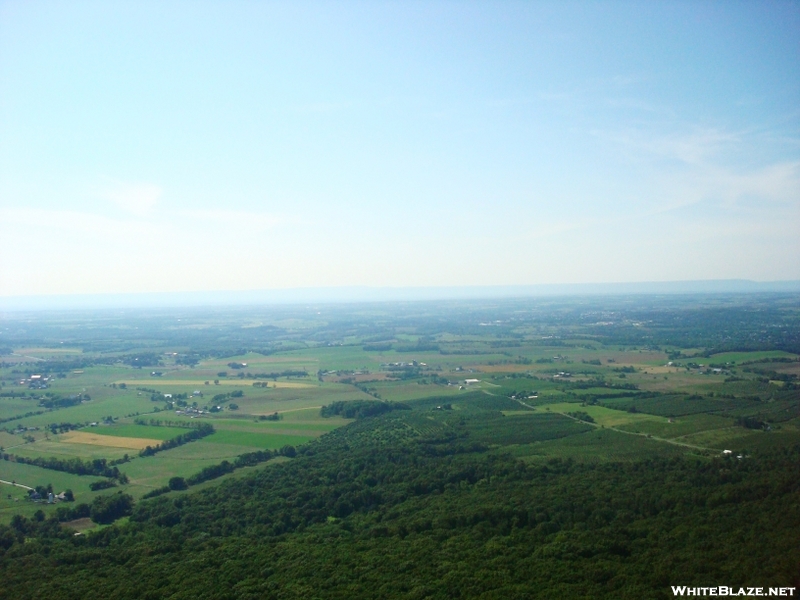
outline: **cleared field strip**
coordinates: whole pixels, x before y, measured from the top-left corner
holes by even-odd
[[[616,427],[629,424],[647,421],[651,421],[667,423],[668,419],[665,417],[643,413],[631,413],[594,405],[584,406],[574,403],[565,403],[561,402],[542,406],[538,410],[548,410],[563,414],[576,411],[580,411],[585,412],[595,419],[597,425]]]
[[[325,433],[343,425],[349,421],[342,420],[324,419],[320,418],[312,421],[295,421],[291,420],[283,421],[254,421],[249,418],[236,420],[232,419],[216,419],[209,421],[218,429],[238,430],[267,433],[289,429],[295,430],[300,434],[308,433],[312,435]]]
[[[121,448],[136,449],[141,450],[148,446],[156,446],[162,441],[157,439],[124,437],[90,433],[82,431],[71,431],[61,436],[60,441],[68,443],[94,445]]]
[[[169,386],[194,386],[200,389],[207,387],[211,389],[222,385],[244,387],[253,387],[253,383],[260,382],[268,384],[268,388],[311,388],[319,386],[306,383],[282,381],[260,380],[220,379],[218,384],[210,384],[206,386],[205,382],[210,380],[192,380],[152,378],[145,380],[121,380],[114,382],[116,385],[123,384],[127,386],[140,386],[146,384],[150,385]]]
[[[63,527],[74,530],[77,532],[81,532],[96,528],[97,524],[92,521],[91,518],[86,517],[62,523]]]
[[[281,410],[276,412],[282,413],[286,413],[302,411],[307,410],[317,410],[322,408],[321,404],[320,406],[314,406],[298,408]]]
[[[329,432],[333,428],[325,428],[324,426],[316,427],[292,427],[290,422],[287,427],[245,427],[215,426],[218,433],[224,431],[232,433],[251,433],[259,435],[284,435],[305,436],[311,438],[317,437]]]
[[[299,445],[317,437],[306,432],[299,435],[286,432],[256,433],[239,431],[223,430],[219,430],[202,440],[202,444],[225,444],[241,446],[246,446],[254,448],[278,448],[284,445]]]
[[[766,351],[742,352],[728,352],[711,355],[708,360],[715,363],[722,362],[729,362],[738,363],[756,361],[765,359],[784,358],[797,359],[798,355],[783,351],[771,350]]]
[[[139,438],[164,441],[171,439],[181,434],[185,434],[188,430],[185,428],[131,424],[115,425],[108,427],[98,427],[91,431],[92,434],[107,436],[114,436],[124,438]]]

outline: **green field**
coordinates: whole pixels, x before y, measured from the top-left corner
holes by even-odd
[[[98,477],[86,476],[79,477],[66,473],[44,469],[31,465],[19,464],[0,460],[0,479],[7,481],[12,481],[32,487],[39,485],[46,486],[51,483],[56,494],[69,489],[73,490],[77,502],[90,503],[95,496],[104,492],[91,492],[88,484],[103,479]],[[48,505],[44,503],[33,503],[27,500],[27,491],[21,488],[0,483],[0,520],[7,522],[15,514],[22,514],[30,517],[35,511],[41,509],[48,513],[55,510],[56,505]]]
[[[706,359],[700,359],[699,362],[710,363],[734,363],[739,364],[747,362],[758,361],[775,358],[784,358],[797,359],[797,355],[788,352],[774,351],[733,352],[729,352],[713,354]]]
[[[175,476],[188,477],[206,467],[258,450],[300,446],[352,422],[339,416],[321,418],[320,408],[338,402],[398,402],[408,404],[410,412],[396,411],[374,435],[383,443],[415,435],[421,440],[457,438],[534,461],[560,456],[589,461],[628,460],[659,455],[711,456],[724,449],[779,447],[797,441],[800,405],[791,386],[737,370],[736,378],[668,365],[668,348],[601,338],[604,332],[573,320],[556,305],[546,304],[547,310],[562,315],[551,322],[513,311],[498,321],[464,312],[462,324],[450,331],[447,319],[427,321],[408,307],[411,322],[376,308],[357,313],[359,318],[325,321],[311,315],[251,316],[231,330],[227,317],[204,317],[183,329],[155,328],[143,320],[139,326],[151,337],[138,337],[125,321],[106,331],[106,342],[85,342],[73,320],[59,330],[69,347],[53,347],[42,341],[21,345],[0,371],[0,420],[0,445],[5,453],[30,458],[129,460],[118,466],[131,482],[121,487],[137,498]],[[27,484],[68,486],[83,497],[94,479],[0,460],[0,478],[17,477]],[[114,446],[124,439],[167,441],[190,430],[169,425],[168,421],[186,424],[209,423],[217,430],[211,436],[143,458],[136,449]],[[745,363],[774,358],[796,358],[798,354],[777,350],[714,352],[706,358],[678,359],[674,363]],[[193,352],[188,339],[215,339],[206,349],[244,337],[264,351],[230,352]],[[48,365],[62,365],[46,390],[34,390],[19,382],[37,371],[47,372]],[[74,406],[50,410],[39,407],[40,400],[77,395],[91,398]],[[263,326],[284,332],[282,340],[260,342],[257,334]],[[770,423],[770,431],[753,431],[736,420],[744,417]],[[756,367],[780,368],[792,382],[793,363],[754,363]],[[708,348],[692,343],[680,351],[689,356],[706,352]],[[194,402],[203,415],[175,414]],[[581,411],[595,421],[588,424],[565,415]],[[58,433],[59,424],[94,438]],[[135,419],[164,421],[164,426],[135,424]],[[243,396],[213,400],[215,395],[237,391]],[[14,508],[6,505],[0,517],[5,520]],[[331,344],[320,342],[331,334],[335,338]],[[140,368],[132,357],[147,359]],[[221,412],[208,413],[210,407],[221,406]],[[465,385],[465,379],[479,379],[479,383]],[[280,420],[262,420],[277,413]],[[253,386],[263,380],[269,387]],[[361,318],[372,324],[362,328]]]
[[[633,423],[652,422],[667,423],[667,418],[641,413],[631,413],[598,406],[580,406],[573,403],[555,403],[545,405],[544,409],[554,412],[563,413],[567,413],[577,411],[581,411],[590,415],[598,425],[609,427],[620,427]]]
[[[109,426],[100,426],[92,430],[92,433],[103,435],[136,438],[145,438],[165,441],[187,432],[186,429],[174,427],[164,427],[134,424],[120,424]]]
[[[134,449],[129,449],[91,444],[67,443],[57,438],[39,439],[34,443],[11,447],[7,449],[9,453],[30,458],[45,457],[56,457],[66,459],[72,458],[93,459],[105,458],[110,460],[121,459],[125,454],[134,455],[138,452]]]
[[[279,431],[272,433],[249,432],[238,430],[222,430],[214,433],[203,440],[203,443],[218,444],[228,444],[263,449],[276,449],[286,445],[300,445],[317,436],[309,435],[300,435],[284,434]]]

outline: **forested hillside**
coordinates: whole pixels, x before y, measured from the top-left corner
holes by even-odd
[[[303,446],[295,459],[200,492],[138,502],[127,523],[78,537],[51,520],[16,519],[0,533],[0,598],[22,598],[433,598],[661,598],[672,597],[668,585],[798,585],[798,532],[800,528],[800,446],[757,452],[738,460],[735,456],[703,459],[679,456],[620,462],[578,462],[556,459],[528,465],[507,454],[505,445],[482,440],[481,423],[506,418],[476,397],[472,411],[431,411],[428,403],[411,403],[414,408],[361,419]],[[534,431],[550,431],[554,438],[568,434],[555,420],[579,428],[584,425],[561,416],[532,413],[527,417],[543,420]]]
[[[325,307],[298,307],[103,315],[59,314],[10,320],[3,332],[10,346],[0,365],[0,599],[82,599],[535,598],[673,598],[671,586],[800,586],[800,302],[792,295],[539,299]]]

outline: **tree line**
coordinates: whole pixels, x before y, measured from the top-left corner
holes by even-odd
[[[115,466],[111,466],[106,458],[101,458],[83,461],[79,458],[62,459],[55,457],[41,457],[31,458],[7,453],[3,453],[2,458],[7,461],[36,466],[42,468],[79,475],[86,475],[103,477],[116,480],[124,484],[128,482],[128,477]]]
[[[214,433],[215,429],[211,424],[205,423],[200,423],[192,430],[165,441],[153,447],[147,446],[139,452],[139,457],[144,457],[151,456],[159,452],[171,449],[202,438]]]

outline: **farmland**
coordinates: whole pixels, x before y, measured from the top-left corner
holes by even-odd
[[[336,522],[371,531],[370,541],[405,531],[464,527],[485,517],[451,521],[435,512],[440,494],[462,503],[468,492],[493,503],[491,481],[500,476],[521,499],[534,473],[563,473],[564,482],[594,477],[598,469],[635,478],[646,463],[664,469],[734,471],[762,461],[776,461],[800,443],[800,309],[792,298],[767,297],[752,311],[746,298],[728,298],[729,319],[739,324],[720,333],[718,324],[704,328],[698,312],[721,309],[701,298],[631,301],[624,310],[610,299],[541,304],[531,300],[488,305],[332,307],[309,314],[301,308],[223,314],[199,312],[181,315],[147,313],[125,317],[137,328],[122,328],[113,314],[94,329],[89,316],[72,314],[6,321],[1,346],[9,348],[0,359],[0,480],[57,493],[70,489],[74,502],[33,502],[27,488],[0,483],[0,524],[24,517],[79,523],[83,533],[102,529],[68,507],[97,506],[122,494],[138,507],[131,518],[146,525],[166,502],[238,502],[236,510],[250,505],[239,489],[259,488],[275,514],[263,515],[256,506],[247,509],[266,537],[317,528]],[[370,520],[381,503],[392,507],[386,527]],[[764,323],[783,323],[763,339]],[[249,525],[225,523],[226,531],[245,531]],[[417,497],[432,497],[430,508],[415,505]],[[289,505],[306,507],[299,513],[283,513]],[[223,535],[210,524],[209,535]],[[416,522],[414,510],[428,520]],[[174,519],[161,514],[153,522]]]
[[[619,457],[619,444],[641,445],[638,435],[669,454],[682,444],[684,450],[706,455],[743,444],[759,446],[769,440],[794,439],[798,415],[797,393],[793,389],[798,355],[786,348],[716,351],[711,333],[709,345],[634,343],[625,321],[614,332],[581,322],[570,303],[543,312],[536,305],[518,306],[511,304],[499,312],[508,319],[488,319],[487,308],[469,307],[456,328],[423,326],[424,336],[400,324],[412,315],[386,313],[386,307],[373,307],[362,326],[346,310],[321,318],[316,315],[258,315],[259,327],[237,324],[242,312],[213,318],[201,313],[182,318],[180,328],[169,314],[140,316],[138,335],[116,328],[111,316],[103,338],[90,341],[74,334],[52,346],[46,341],[73,331],[81,315],[41,321],[38,332],[2,357],[0,411],[2,452],[30,460],[49,457],[125,460],[126,488],[137,497],[165,484],[171,476],[189,476],[206,466],[254,450],[299,446],[347,423],[347,418],[321,418],[320,407],[342,401],[391,401],[432,409],[447,403],[449,414],[462,416],[476,409],[476,394],[492,399],[499,410],[472,428],[471,438],[500,447],[513,447],[514,455],[535,461],[551,445],[556,456],[602,428],[615,431],[608,456]],[[167,442],[198,422],[212,423],[214,434],[148,457],[137,456],[143,449]],[[49,484],[49,472],[30,464],[14,463],[14,476],[31,487]],[[85,488],[81,476],[62,475],[58,481],[74,490]],[[770,432],[756,431],[737,424],[744,417],[769,426]],[[238,348],[214,340],[208,329],[237,340]],[[9,519],[13,510],[0,507],[0,519]],[[264,326],[270,327],[267,339],[257,336]],[[5,473],[13,464],[4,460],[0,465]],[[430,427],[417,419],[410,427]],[[579,411],[588,421],[574,418]]]

